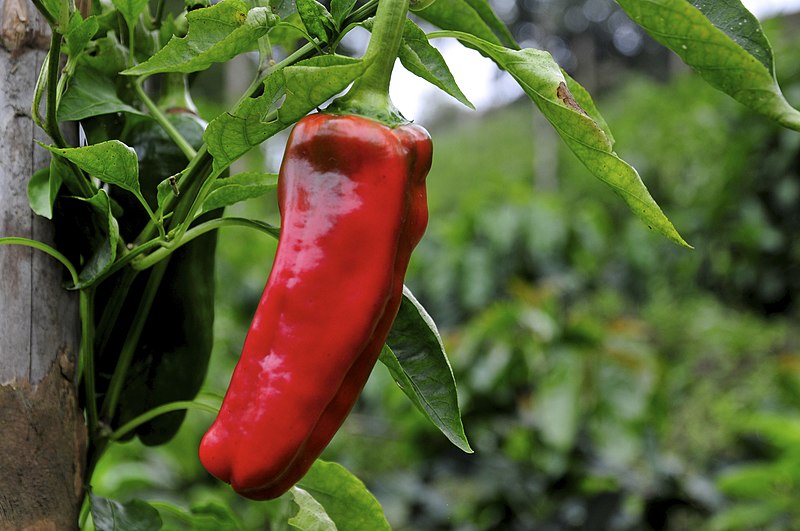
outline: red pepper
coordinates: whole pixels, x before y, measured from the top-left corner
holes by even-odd
[[[207,470],[250,499],[270,499],[283,494],[306,473],[337,431],[355,403],[379,355],[398,310],[402,298],[403,280],[412,250],[420,240],[427,224],[425,178],[431,164],[432,146],[429,134],[420,126],[405,124],[393,128],[361,116],[314,114],[301,119],[290,134],[279,176],[278,197],[282,219],[281,236],[273,267],[218,416],[200,444],[200,459]]]

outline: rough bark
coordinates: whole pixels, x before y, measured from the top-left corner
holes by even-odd
[[[0,470],[0,529],[73,529],[77,527],[77,518],[83,491],[82,472],[85,455],[85,424],[77,402],[75,362],[79,343],[78,301],[76,294],[64,290],[63,267],[48,255],[24,246],[0,245]],[[34,171],[49,164],[47,154],[33,142],[40,133],[31,119],[31,100],[36,79],[46,53],[41,49],[49,40],[47,27],[28,0],[0,0],[0,212],[0,236],[20,236],[53,244],[53,228],[47,220],[33,214],[27,203],[27,181]]]

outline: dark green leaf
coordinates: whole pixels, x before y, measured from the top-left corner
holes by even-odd
[[[334,28],[335,24],[333,19],[325,7],[316,0],[296,0],[297,9],[304,26],[311,37],[317,38],[320,42],[324,43],[328,42],[331,32]]]
[[[738,0],[707,2],[680,0],[651,0],[647,2],[632,0],[620,0],[619,4],[634,21],[645,29],[654,39],[678,54],[685,63],[695,69],[709,84],[731,96],[743,104],[789,128],[800,130],[800,112],[787,102],[778,84],[775,76],[772,50],[757,19],[745,9]]]
[[[70,193],[80,195],[84,183],[79,182],[78,179],[85,179],[85,176],[79,174],[78,170],[71,165],[63,158],[57,156],[51,158],[50,162],[51,186],[54,188],[50,190],[54,200],[57,189],[58,183],[63,183]]]
[[[337,28],[341,29],[342,24],[353,9],[357,0],[331,0],[331,12]]]
[[[749,53],[756,58],[770,71],[774,69],[772,49],[757,18],[745,8],[739,0],[716,0],[711,2],[703,0],[689,0],[692,5],[705,15],[710,22]]]
[[[464,431],[459,410],[455,380],[435,323],[409,290],[404,287],[404,295],[399,311],[387,340],[388,348],[384,347],[379,359],[389,370],[396,382],[418,409],[430,419],[450,441],[465,452],[472,452]]]
[[[98,531],[152,531],[161,529],[162,521],[158,511],[144,501],[136,499],[123,503],[90,494],[92,519],[95,527]]]
[[[415,14],[442,29],[458,31],[471,34],[479,38],[497,45],[504,45],[511,48],[517,48],[515,41],[504,24],[497,17],[486,0],[437,0],[429,6],[414,13]]]
[[[103,73],[81,63],[76,69],[58,106],[58,121],[75,121],[98,115],[120,112],[135,114],[142,114],[139,110],[123,102],[117,95],[113,80]]]
[[[177,72],[188,73],[206,69],[214,63],[226,61],[244,52],[255,49],[257,42],[277,22],[277,18],[265,7],[258,7],[248,10],[247,4],[241,0],[224,0],[219,3],[206,8],[194,10],[187,14],[189,28],[186,37],[174,37],[160,50],[146,61],[122,72],[126,75],[148,75],[164,72]]]
[[[625,201],[633,212],[649,226],[676,243],[689,247],[652,197],[635,169],[617,156],[613,149],[612,141],[604,132],[605,122],[599,123],[584,109],[572,94],[560,68],[549,53],[535,49],[513,50],[492,44],[459,32],[449,32],[455,37],[469,42],[480,49],[513,77],[554,127],[562,139],[578,158],[596,177],[607,185]],[[581,98],[586,102],[586,94],[580,93]],[[597,116],[596,109],[591,110]]]
[[[57,172],[53,174],[54,179],[51,179],[51,172],[50,168],[43,168],[33,174],[29,180],[27,189],[29,204],[31,208],[35,213],[48,219],[52,219],[52,210],[56,195],[61,184],[61,178]]]
[[[343,90],[364,71],[365,65],[362,60],[336,55],[325,55],[311,58],[275,72],[266,79],[264,95],[246,100],[237,109],[221,115],[209,124],[204,138],[214,159],[214,171],[220,172],[242,155],[271,136],[286,128]],[[285,92],[286,97],[277,114],[271,113],[277,102]]]
[[[303,479],[297,485],[312,496],[323,508],[339,529],[350,531],[372,531],[391,530],[379,503],[360,480],[339,464],[317,460]]]
[[[287,521],[293,527],[302,531],[336,531],[337,527],[320,503],[315,500],[309,493],[298,487],[293,487],[290,492],[292,496],[293,502],[298,506],[298,512]]]
[[[423,30],[410,20],[406,20],[402,43],[399,52],[399,58],[406,69],[443,90],[469,108],[474,109],[474,107],[459,88],[440,52],[430,44]]]
[[[75,198],[87,203],[94,213],[94,223],[89,227],[92,232],[91,237],[92,250],[91,255],[85,259],[83,267],[78,277],[82,284],[86,284],[106,271],[116,259],[117,244],[119,240],[119,229],[117,221],[112,214],[110,200],[105,191],[100,190],[90,199]]]
[[[227,206],[249,199],[258,197],[276,188],[277,184],[277,174],[254,172],[245,172],[226,178],[215,181],[213,187],[202,206],[201,213]]]

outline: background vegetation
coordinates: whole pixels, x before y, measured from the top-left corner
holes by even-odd
[[[341,463],[364,480],[383,505],[390,523],[398,530],[663,529],[800,529],[800,350],[800,208],[800,136],[751,113],[692,74],[663,65],[657,76],[628,67],[624,76],[598,75],[598,105],[613,129],[621,155],[635,165],[658,202],[695,250],[686,251],[647,229],[619,199],[602,187],[535,117],[529,102],[478,113],[441,112],[428,126],[435,140],[434,166],[428,180],[431,212],[430,229],[415,255],[407,282],[441,327],[456,376],[466,431],[476,453],[462,454],[412,407],[381,365],[377,367],[356,410],[323,457]],[[192,410],[178,436],[166,446],[153,450],[134,442],[116,445],[98,466],[95,492],[122,500],[135,497],[213,512],[230,506],[244,529],[264,529],[272,516],[286,510],[284,502],[248,503],[205,473],[196,458],[196,445],[212,417]],[[256,233],[226,228],[218,247],[216,344],[205,390],[223,394],[269,270],[275,242]],[[766,25],[776,53],[781,84],[790,101],[800,101],[797,26],[785,18]],[[255,218],[276,221],[274,196],[236,206]],[[280,158],[281,146],[273,145],[274,152],[248,160],[261,168]],[[198,101],[210,119],[215,102]],[[515,18],[514,31],[533,31]],[[602,72],[620,72],[601,60]],[[180,528],[180,514],[166,525]]]

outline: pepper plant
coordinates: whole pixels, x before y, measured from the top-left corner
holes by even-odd
[[[655,202],[636,170],[615,152],[614,137],[588,92],[543,50],[519,46],[487,0],[294,0],[225,0],[209,5],[189,1],[173,11],[164,0],[95,2],[78,6],[67,0],[35,0],[53,32],[50,48],[32,97],[33,119],[50,139],[51,165],[30,177],[29,194],[31,210],[56,224],[58,247],[7,235],[0,242],[33,246],[61,261],[69,275],[65,288],[79,292],[82,329],[79,377],[89,439],[85,481],[91,487],[94,468],[108,446],[135,436],[148,445],[165,444],[177,431],[188,408],[220,415],[199,448],[204,466],[245,496],[258,499],[288,496],[297,507],[287,522],[297,528],[349,529],[358,520],[366,530],[389,527],[378,504],[360,481],[338,465],[316,460],[351,408],[378,358],[416,407],[459,449],[472,452],[460,418],[454,377],[434,322],[403,283],[404,268],[427,223],[424,182],[431,156],[429,136],[391,104],[388,94],[394,61],[472,109],[433,42],[450,38],[483,54],[515,80],[588,171],[614,191],[647,226],[684,248],[690,247]],[[718,89],[785,127],[800,131],[800,113],[788,104],[776,82],[772,49],[757,19],[736,0],[617,0],[631,19]],[[198,394],[205,377],[212,346],[214,255],[218,230],[236,227],[264,233],[281,241],[276,262],[226,399]],[[250,84],[234,105],[207,124],[198,117],[191,96],[192,75],[242,54],[256,56]],[[94,496],[88,488],[80,525],[91,517],[96,528],[160,527],[159,511],[143,502],[120,503]],[[280,175],[253,171],[229,175],[232,163],[273,136],[294,127]],[[281,227],[225,214],[226,207],[277,189],[283,217]],[[342,53],[341,39],[358,27],[372,32],[364,55]],[[82,135],[73,143],[63,133],[65,124],[77,124]]]

